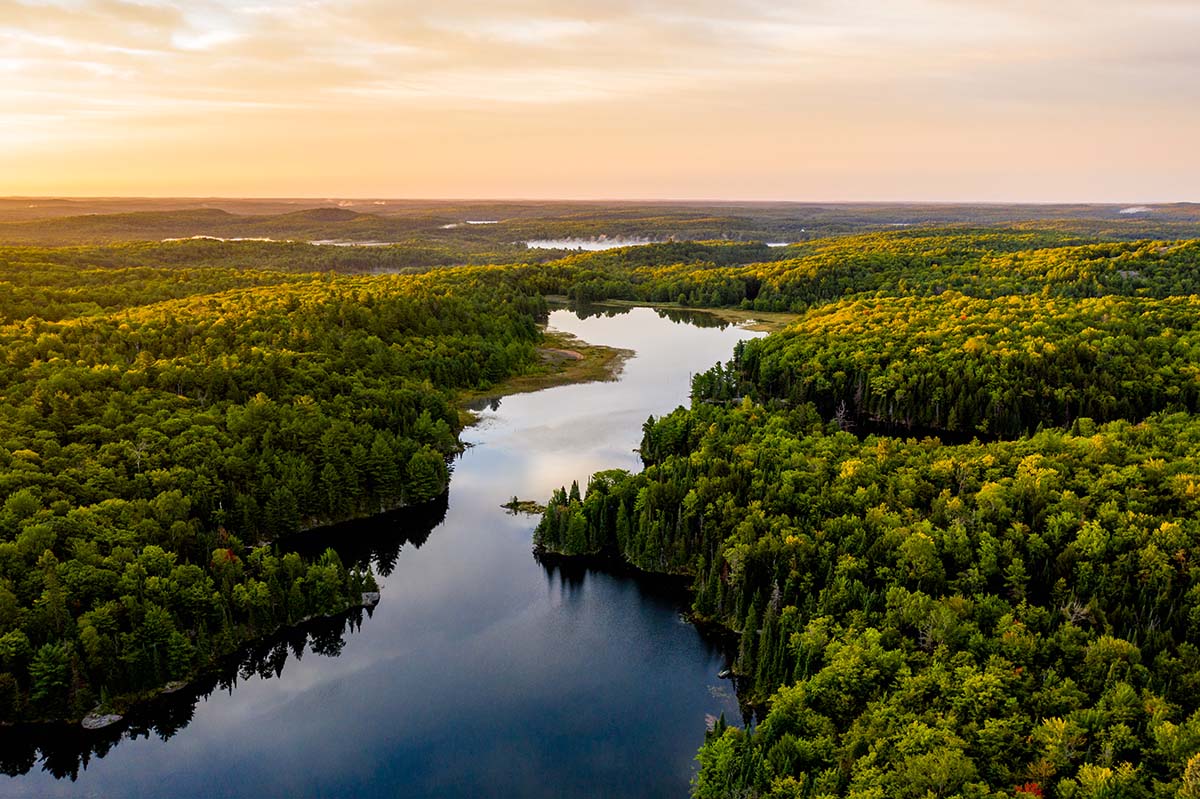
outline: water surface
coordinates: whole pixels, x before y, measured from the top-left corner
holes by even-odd
[[[722,649],[680,618],[680,591],[655,581],[579,568],[552,569],[535,562],[530,550],[534,517],[511,515],[499,506],[513,496],[544,500],[553,488],[606,467],[640,468],[635,451],[643,421],[685,402],[690,375],[729,357],[736,340],[761,335],[731,327],[699,326],[643,308],[584,317],[562,309],[552,313],[551,325],[588,341],[636,350],[618,382],[568,386],[506,398],[483,411],[481,423],[463,434],[471,446],[456,464],[447,504],[335,529],[345,559],[370,558],[380,572],[383,600],[373,614],[285,635],[245,656],[239,677],[205,696],[187,696],[122,730],[113,730],[81,769],[65,735],[49,761],[28,762],[26,774],[0,780],[0,796],[301,797],[684,797],[708,715],[738,713],[730,684],[716,676],[727,660]]]
[[[547,249],[563,249],[572,250],[595,251],[634,246],[639,246],[660,242],[650,239],[618,238],[601,237],[590,239],[577,238],[545,239],[530,240],[525,243],[528,248]]]

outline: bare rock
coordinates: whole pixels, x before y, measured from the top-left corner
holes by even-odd
[[[97,711],[94,711],[83,718],[80,723],[83,728],[87,730],[99,730],[120,722],[123,718],[120,714],[104,714]]]

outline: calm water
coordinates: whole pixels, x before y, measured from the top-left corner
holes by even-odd
[[[564,238],[562,239],[547,239],[531,240],[526,242],[527,247],[542,249],[562,249],[592,251],[599,251],[616,248],[645,245],[656,242],[646,239],[620,238],[596,238],[592,239],[574,238]]]
[[[726,661],[721,649],[679,618],[680,592],[652,581],[582,569],[560,570],[543,567],[530,555],[534,517],[510,515],[499,506],[514,495],[541,500],[555,487],[607,467],[639,468],[634,449],[646,416],[667,411],[686,399],[689,375],[728,358],[735,342],[758,334],[733,328],[700,327],[636,309],[619,315],[584,317],[560,309],[550,323],[587,341],[637,350],[618,382],[568,386],[504,399],[464,436],[472,445],[456,464],[448,505],[334,530],[346,557],[371,558],[382,573],[383,601],[370,617],[334,622],[261,646],[215,689],[175,698],[126,727],[91,737],[57,731],[35,763],[32,746],[25,775],[0,779],[0,794],[8,796],[483,797],[684,797],[708,714],[738,714],[730,684],[715,677]],[[76,736],[99,752],[80,768]],[[17,746],[5,744],[6,769],[14,769]]]

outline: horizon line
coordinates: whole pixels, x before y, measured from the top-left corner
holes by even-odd
[[[826,200],[808,199],[686,198],[659,197],[655,198],[605,197],[583,198],[545,197],[404,197],[335,195],[224,195],[114,194],[48,194],[44,195],[0,195],[0,201],[97,200],[258,201],[332,202],[483,203],[587,203],[712,204],[812,205],[886,205],[1001,206],[1120,206],[1143,205],[1151,206],[1200,205],[1200,200],[985,200],[855,199]]]

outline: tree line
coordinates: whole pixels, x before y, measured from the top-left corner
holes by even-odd
[[[20,263],[0,266],[0,280],[21,290],[0,293],[0,704],[0,721],[73,718],[206,670],[238,646],[308,617],[336,613],[358,603],[375,582],[369,571],[346,567],[332,550],[306,559],[271,545],[292,532],[431,500],[445,493],[461,426],[454,392],[482,388],[534,365],[544,300],[485,270],[449,270],[421,275],[364,277],[218,269],[40,269]]]

